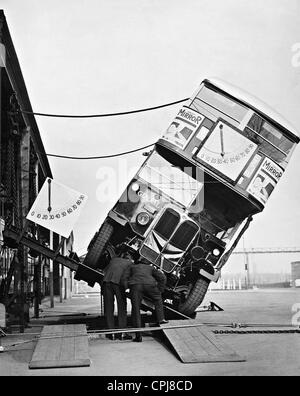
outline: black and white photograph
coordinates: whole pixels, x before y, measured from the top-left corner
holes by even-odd
[[[199,390],[199,377],[291,377],[300,375],[300,173],[300,0],[42,0],[0,0],[0,377],[98,377],[99,391],[134,394],[153,393],[190,393]]]

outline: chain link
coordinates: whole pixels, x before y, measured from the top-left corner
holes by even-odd
[[[260,329],[262,330],[213,330],[214,335],[215,334],[222,335],[241,334],[239,335],[250,334],[300,334],[300,329],[290,329],[274,330],[276,329],[270,330],[264,330]]]

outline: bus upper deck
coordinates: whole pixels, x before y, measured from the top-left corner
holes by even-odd
[[[248,211],[254,214],[262,210],[285,170],[296,146],[300,140],[295,128],[265,104],[254,97],[220,80],[214,79],[207,79],[202,82],[199,89],[186,106],[183,106],[163,137],[157,144],[157,151],[171,162],[176,163],[174,155],[178,158],[204,170],[206,177],[219,182],[224,187],[228,187],[252,206]]]

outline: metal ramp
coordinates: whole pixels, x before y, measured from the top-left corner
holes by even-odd
[[[237,354],[237,353],[221,340],[215,336],[207,326],[202,325],[196,326],[200,322],[193,320],[173,320],[165,325],[161,325],[162,330],[182,362],[185,363],[205,363],[228,362],[244,362],[246,360]],[[169,329],[167,328],[173,326],[178,326],[178,328]],[[195,324],[195,327],[191,326],[189,327],[186,325],[192,325]]]
[[[35,348],[29,367],[31,369],[61,368],[66,367],[83,367],[90,366],[90,361],[88,353],[88,338],[86,329],[86,325],[80,324],[75,325],[56,325],[44,326],[43,330]]]

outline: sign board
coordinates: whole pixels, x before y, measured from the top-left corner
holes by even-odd
[[[197,158],[225,176],[232,181],[236,181],[240,174],[254,154],[257,148],[256,144],[234,129],[227,125],[223,122],[219,122],[197,155]]]
[[[247,193],[248,192],[262,204],[266,204],[267,201],[283,174],[283,170],[277,165],[272,161],[270,159],[266,158],[254,176],[252,180],[247,189]]]
[[[175,119],[169,127],[167,131],[163,137],[164,140],[166,140],[182,149],[184,149],[190,140],[192,136],[197,130],[201,124],[204,118],[201,114],[185,106],[179,111],[179,112]]]
[[[47,178],[34,203],[27,216],[27,219],[48,229],[66,238],[68,238],[79,217],[81,212],[87,201],[87,196],[72,189],[49,178]]]
[[[6,326],[6,310],[4,305],[2,304],[0,304],[0,328],[5,328]]]

